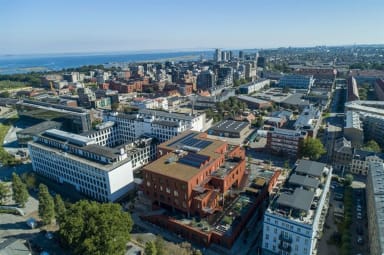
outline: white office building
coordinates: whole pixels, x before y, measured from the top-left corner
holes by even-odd
[[[35,137],[33,141],[28,143],[29,150],[33,168],[35,172],[60,183],[65,183],[73,186],[80,192],[98,201],[114,201],[121,197],[134,187],[133,178],[133,170],[149,162],[150,159],[154,157],[155,151],[152,145],[152,139],[141,139],[133,143],[114,148],[109,148],[104,146],[98,145],[95,140],[87,137],[54,129],[50,129]]]
[[[262,246],[263,254],[300,255],[312,255],[317,254],[317,243],[320,237],[327,211],[329,199],[328,194],[332,173],[332,168],[322,163],[306,160],[298,160],[285,184],[276,195],[272,197],[270,205],[265,213],[263,221],[263,235]]]
[[[164,142],[187,130],[199,131],[203,131],[206,119],[205,114],[195,115],[190,115],[145,109],[140,109],[137,114],[124,114],[115,112],[110,114],[106,117],[107,120],[115,122],[116,125],[117,139],[121,141],[132,141],[144,135],[157,138],[160,142]]]

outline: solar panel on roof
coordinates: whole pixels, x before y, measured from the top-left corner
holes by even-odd
[[[205,155],[202,155],[194,153],[190,153],[186,155],[183,158],[179,159],[180,164],[181,163],[195,167],[199,167],[208,160],[210,159],[210,157]]]
[[[195,136],[197,134],[191,133],[182,138],[178,140],[177,140],[174,142],[168,145],[169,146],[173,146],[177,144],[178,143],[182,143],[183,145],[183,141],[188,140],[186,139],[191,138]]]

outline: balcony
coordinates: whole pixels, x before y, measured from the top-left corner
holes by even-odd
[[[292,249],[293,248],[289,245],[284,244],[281,242],[278,247],[279,249],[280,250],[290,253]]]
[[[292,243],[292,237],[286,236],[282,234],[279,235],[279,240],[283,242]]]

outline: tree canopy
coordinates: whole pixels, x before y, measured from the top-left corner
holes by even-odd
[[[52,197],[49,193],[47,186],[43,184],[39,184],[39,191],[38,198],[39,202],[38,211],[39,215],[42,220],[43,224],[46,225],[51,223],[55,216],[55,211],[54,202]]]
[[[22,182],[21,178],[15,173],[13,173],[12,176],[12,188],[13,200],[22,207],[24,207],[27,201],[29,196],[26,185]]]
[[[114,255],[125,254],[126,248],[126,244],[130,237],[130,232],[132,228],[133,222],[129,213],[122,211],[120,204],[106,203],[103,204],[92,201],[81,200],[67,208],[66,212],[60,220],[59,224],[60,228],[59,232],[63,242],[71,248],[74,254],[91,255]]]
[[[9,190],[10,192],[8,185],[6,183],[2,182],[0,182],[0,205],[2,205],[9,195]]]
[[[54,196],[54,205],[56,220],[58,222],[60,222],[61,219],[66,212],[66,208],[64,203],[60,195],[59,194],[56,194],[55,198]]]
[[[145,255],[157,255],[157,251],[155,243],[152,241],[150,241],[145,244],[145,249],[144,251]]]
[[[309,157],[312,160],[316,160],[320,158],[326,151],[324,148],[324,147],[320,140],[316,138],[309,137],[304,140],[304,141],[301,145],[301,150],[300,148],[301,154],[301,156],[305,157]]]
[[[362,149],[364,150],[378,153],[381,152],[381,149],[379,145],[376,141],[372,140],[369,141],[364,145]]]

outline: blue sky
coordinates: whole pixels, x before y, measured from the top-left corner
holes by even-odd
[[[384,43],[384,21],[383,16],[384,0],[249,0],[132,0],[111,0],[107,1],[93,0],[0,0],[0,54],[52,53],[157,50],[225,48],[265,48],[285,46],[303,46],[326,45],[365,44]]]

